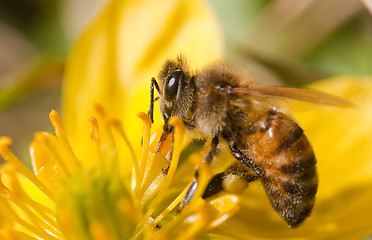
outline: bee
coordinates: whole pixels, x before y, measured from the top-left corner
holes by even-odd
[[[238,179],[248,182],[260,180],[274,210],[287,222],[290,227],[296,227],[304,221],[310,214],[313,208],[318,186],[318,178],[316,165],[317,161],[312,147],[302,128],[289,116],[283,112],[271,100],[275,98],[287,98],[316,103],[345,106],[353,106],[349,101],[313,89],[272,86],[261,86],[240,70],[221,61],[217,61],[205,66],[202,70],[192,74],[186,59],[183,55],[179,54],[175,59],[170,59],[165,62],[159,74],[159,84],[154,77],[151,82],[151,87],[149,115],[153,122],[153,114],[154,102],[158,99],[161,114],[164,121],[163,134],[158,146],[161,149],[161,141],[174,130],[167,121],[173,116],[181,117],[190,134],[197,132],[206,138],[211,139],[211,149],[204,158],[205,162],[210,163],[219,152],[220,141],[224,141],[228,146],[232,155],[237,161],[230,166],[226,171],[215,175],[209,183],[204,193],[203,198],[211,197],[223,189],[234,188],[232,179]],[[195,179],[182,202],[184,206],[190,201],[197,187],[197,172]],[[159,92],[159,97],[154,100],[154,87]]]

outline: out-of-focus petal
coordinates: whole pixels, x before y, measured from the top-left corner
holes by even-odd
[[[117,117],[124,120],[124,125],[130,132],[131,138],[140,141],[141,131],[135,132],[135,129],[140,129],[141,123],[135,116],[136,112],[148,110],[149,100],[150,79],[157,74],[166,58],[173,57],[180,52],[185,53],[193,67],[201,65],[221,55],[222,45],[220,31],[215,18],[210,8],[204,1],[192,0],[179,0],[173,1],[163,0],[147,1],[111,1],[103,12],[84,34],[75,47],[68,62],[63,94],[63,111],[65,124],[73,146],[80,146],[75,152],[89,152],[85,145],[79,144],[89,135],[87,121],[92,110],[88,108],[97,101],[104,106],[110,116]],[[155,122],[161,125],[161,119],[157,111],[155,111]],[[83,159],[84,163],[90,165],[90,157]]]

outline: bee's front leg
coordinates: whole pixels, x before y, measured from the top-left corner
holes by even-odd
[[[158,97],[154,98],[154,85],[159,94],[160,94],[160,89],[158,84],[155,78],[154,77],[151,79],[150,92],[150,106],[148,110],[148,114],[153,124],[154,122],[153,114],[154,108],[154,102],[158,100],[160,98]]]

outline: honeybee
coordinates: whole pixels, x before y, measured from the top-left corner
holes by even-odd
[[[287,98],[316,103],[345,106],[353,106],[349,101],[315,90],[303,88],[293,88],[273,86],[260,86],[240,70],[220,61],[215,62],[205,66],[202,70],[192,75],[185,57],[180,54],[174,59],[170,59],[165,62],[159,74],[159,85],[154,77],[151,83],[151,99],[149,111],[149,115],[153,121],[154,101],[159,100],[160,111],[164,122],[163,138],[174,130],[167,122],[173,116],[180,117],[191,134],[196,131],[203,134],[204,138],[211,138],[211,149],[205,157],[204,161],[210,163],[220,150],[218,146],[221,140],[228,144],[231,153],[237,161],[224,172],[218,174],[213,177],[204,193],[203,198],[209,197],[224,189],[224,185],[229,186],[231,177],[236,177],[247,182],[260,180],[265,190],[273,208],[291,227],[296,227],[306,219],[310,214],[314,205],[318,184],[317,170],[316,165],[317,161],[312,147],[302,128],[290,117],[281,111],[270,99],[277,98]],[[186,205],[194,195],[197,183],[197,173],[195,179],[181,204]],[[159,97],[154,100],[154,86],[159,93]],[[161,147],[162,137],[158,146]]]

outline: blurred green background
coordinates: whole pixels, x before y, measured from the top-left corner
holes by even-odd
[[[241,65],[264,83],[299,86],[324,78],[339,75],[349,75],[368,76],[372,75],[372,19],[367,1],[351,0],[237,0],[230,1],[221,0],[209,0],[222,27],[226,42],[225,55],[227,60]],[[29,159],[28,147],[35,131],[53,131],[47,115],[51,109],[59,109],[61,84],[63,77],[64,64],[69,50],[78,36],[105,4],[105,1],[91,0],[0,0],[0,136],[10,136],[13,140],[12,150],[22,159]]]

